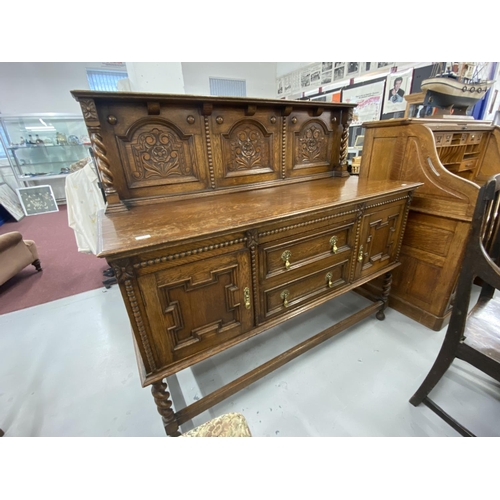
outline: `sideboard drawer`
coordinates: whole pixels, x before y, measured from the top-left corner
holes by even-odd
[[[325,265],[331,264],[349,258],[354,246],[354,220],[346,223],[329,227],[318,232],[304,234],[263,245],[261,253],[262,264],[261,273],[261,279],[266,279],[292,272],[292,271],[321,260],[326,260]]]
[[[296,279],[268,289],[263,288],[263,314],[262,321],[294,309],[312,300],[336,290],[344,285],[348,284],[349,266],[349,260],[345,259],[340,262],[317,271],[311,272]]]

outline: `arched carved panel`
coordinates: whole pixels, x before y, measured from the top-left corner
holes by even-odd
[[[193,140],[192,136],[183,134],[174,124],[162,119],[152,120],[148,118],[147,122],[142,120],[130,127],[125,136],[116,136],[129,188],[137,188],[152,185],[180,183],[199,181],[196,165],[192,158]]]
[[[305,123],[298,132],[295,133],[294,148],[294,169],[305,167],[330,165],[331,151],[331,137],[332,133],[328,131],[324,123],[319,120],[310,120]]]
[[[225,177],[244,175],[260,174],[274,171],[273,160],[273,143],[272,145],[273,134],[267,132],[263,126],[257,121],[248,119],[242,120],[235,124],[228,133],[222,135],[222,148],[224,171]]]

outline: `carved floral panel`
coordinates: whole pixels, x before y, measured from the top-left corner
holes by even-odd
[[[314,162],[320,159],[322,152],[324,149],[325,136],[321,128],[317,125],[310,125],[303,133],[299,140],[300,146],[300,156],[302,162]]]
[[[185,136],[175,128],[160,124],[154,125],[150,124],[141,127],[129,138],[120,136],[121,141],[120,148],[125,154],[128,165],[126,173],[130,187],[138,187],[150,185],[197,181],[197,173],[193,163],[190,149],[191,145],[190,140],[191,136]]]
[[[155,128],[150,131],[140,134],[137,139],[136,143],[131,145],[135,161],[134,170],[131,174],[137,179],[189,175],[191,174],[191,169],[186,160],[182,141],[171,131]]]
[[[226,175],[246,173],[252,173],[273,172],[271,160],[272,146],[272,134],[267,133],[255,123],[250,121],[246,121],[237,125],[227,134],[223,135],[224,166],[225,164]]]
[[[329,143],[329,135],[322,124],[318,122],[308,122],[295,136],[295,157],[294,165],[296,169],[304,166],[321,165],[329,165],[330,161],[329,154],[331,147]]]

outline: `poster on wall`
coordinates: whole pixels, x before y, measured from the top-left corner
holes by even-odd
[[[346,76],[349,78],[353,78],[358,75],[359,71],[359,68],[361,63],[357,62],[348,62],[346,66],[347,68],[347,72]]]
[[[413,69],[402,72],[392,73],[387,76],[386,92],[384,97],[383,114],[401,112],[406,110],[406,101],[404,98],[405,95],[411,93],[411,88]]]
[[[278,78],[277,81],[277,93],[278,97],[281,97],[284,93],[284,78]]]
[[[283,95],[288,95],[298,93],[300,90],[300,72],[293,72],[283,77],[283,81],[284,91]]]
[[[360,73],[363,74],[374,70],[375,69],[374,64],[375,63],[369,62],[361,62],[360,65]]]
[[[381,115],[382,101],[384,94],[384,90],[385,80],[351,88],[344,89],[342,93],[342,102],[349,103],[356,103],[357,107],[353,109],[353,119],[351,123],[351,127],[358,126],[365,122],[379,120]]]
[[[310,87],[311,83],[311,73],[309,68],[307,68],[301,72],[300,77],[300,86],[302,89],[306,89]]]
[[[321,85],[326,85],[331,83],[333,79],[333,62],[322,62],[321,71]]]
[[[334,72],[333,70],[334,81],[338,81],[344,79],[345,73],[345,62],[335,62],[334,65]]]
[[[318,63],[310,67],[311,77],[311,86],[314,87],[319,87],[321,83],[321,78],[322,64]]]

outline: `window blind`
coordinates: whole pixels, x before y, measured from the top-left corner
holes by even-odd
[[[219,78],[209,78],[210,84],[210,95],[219,96],[246,96],[246,80],[225,79]]]
[[[117,92],[117,81],[128,77],[128,74],[125,72],[111,71],[101,70],[95,70],[87,69],[87,76],[89,84],[91,90],[106,91],[110,91]]]

